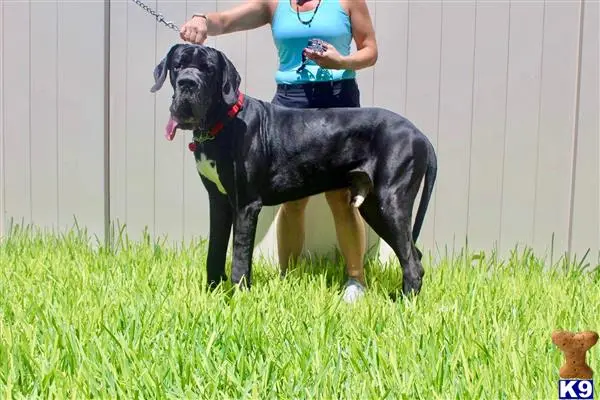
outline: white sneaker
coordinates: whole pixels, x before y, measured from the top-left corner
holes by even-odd
[[[343,300],[347,303],[352,303],[364,296],[365,291],[365,287],[358,281],[351,278],[346,282],[343,296]]]

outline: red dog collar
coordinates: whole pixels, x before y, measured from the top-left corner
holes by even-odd
[[[237,101],[229,110],[227,114],[229,118],[234,118],[240,110],[241,110],[244,98],[244,94],[241,92],[239,92]],[[224,126],[222,121],[218,121],[208,133],[212,136],[216,136],[216,135],[223,127]]]
[[[237,102],[228,110],[227,115],[230,118],[234,118],[239,112],[242,108],[243,103],[244,99],[244,94],[241,92],[239,92]],[[214,138],[222,129],[224,127],[224,123],[222,121],[218,121],[210,130],[208,134]],[[194,152],[196,150],[197,142],[191,142],[188,146],[190,151]]]

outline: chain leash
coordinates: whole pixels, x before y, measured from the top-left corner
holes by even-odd
[[[169,28],[179,33],[179,29],[177,25],[170,21],[166,21],[162,14],[155,11],[145,4],[140,0],[132,0],[132,1],[143,9],[150,14],[156,18],[157,22],[161,22]]]

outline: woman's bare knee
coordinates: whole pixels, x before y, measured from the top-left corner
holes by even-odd
[[[289,214],[293,214],[295,215],[302,214],[306,208],[307,204],[308,204],[309,198],[303,198],[303,199],[287,202],[282,205],[282,211]]]
[[[348,189],[342,189],[340,190],[330,191],[325,193],[326,199],[330,208],[333,213],[353,211],[349,201],[349,197],[350,195]]]

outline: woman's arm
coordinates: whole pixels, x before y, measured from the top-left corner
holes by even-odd
[[[219,12],[208,13],[203,16],[194,16],[181,27],[180,36],[183,40],[202,45],[208,36],[215,36],[240,31],[253,29],[269,23],[270,19],[270,10],[266,0],[247,0],[242,4],[230,9]]]
[[[354,40],[356,44],[357,51],[342,58],[342,62],[344,69],[357,70],[369,67],[376,63],[378,56],[378,51],[375,33],[366,0],[350,0],[347,2],[349,11]]]

